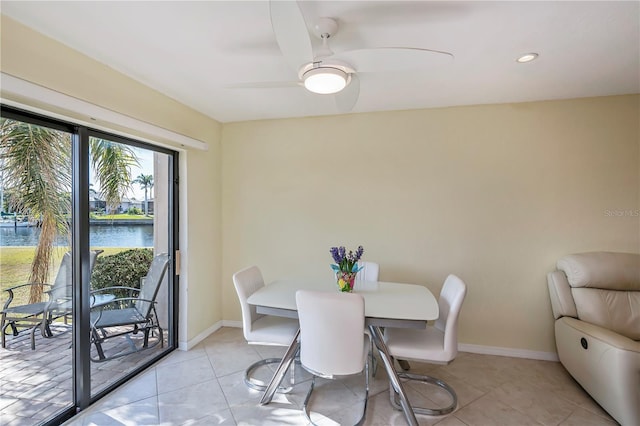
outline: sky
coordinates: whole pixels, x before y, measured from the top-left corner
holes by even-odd
[[[134,147],[130,147],[135,153],[138,158],[139,166],[135,166],[131,168],[131,177],[134,181],[139,174],[153,175],[153,151]],[[131,190],[128,194],[128,198],[134,198],[137,200],[144,200],[144,190],[137,184],[133,184]],[[94,185],[92,188],[99,192],[99,185],[96,177],[93,168],[90,168],[89,177],[89,182]],[[153,191],[148,192],[148,197],[152,197]]]

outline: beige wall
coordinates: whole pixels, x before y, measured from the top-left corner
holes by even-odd
[[[208,143],[208,151],[190,149],[169,141],[161,141],[173,146],[180,151],[181,250],[182,254],[181,299],[182,314],[187,313],[187,317],[181,316],[180,339],[182,344],[208,329],[222,318],[219,277],[221,268],[220,151],[221,124],[109,68],[2,15],[1,28],[1,71],[74,97]],[[143,137],[149,136],[125,129],[119,129]],[[13,99],[4,92],[2,97],[21,102],[25,99]],[[47,106],[35,105],[66,114]],[[74,117],[87,121],[89,117]]]
[[[567,253],[592,250],[640,251],[639,185],[640,165],[639,96],[621,96],[562,101],[436,109],[224,124],[223,129],[223,318],[239,320],[241,316],[231,279],[232,272],[254,263],[260,266],[267,281],[288,276],[331,277],[329,248],[333,245],[364,246],[366,260],[379,262],[381,280],[420,283],[438,293],[447,273],[457,274],[468,283],[468,293],[460,318],[460,342],[555,353],[550,305],[545,274],[554,269],[555,260]]]
[[[437,293],[447,273],[456,273],[468,282],[469,292],[461,315],[460,338],[465,343],[545,351],[555,351],[545,276],[559,256],[572,252],[601,249],[640,252],[640,219],[632,214],[640,209],[639,96],[628,96],[508,105],[482,106],[227,124],[223,125],[3,16],[1,23],[1,71],[209,143],[207,152],[176,146],[181,156],[181,192],[182,300],[181,342],[194,339],[222,320],[240,320],[240,312],[231,279],[234,270],[257,263],[268,280],[289,276],[316,276],[331,279],[329,247],[336,244],[365,245],[365,257],[381,264],[381,279],[421,283]]]

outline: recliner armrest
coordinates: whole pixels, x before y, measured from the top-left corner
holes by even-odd
[[[547,274],[547,278],[553,314],[555,319],[565,316],[577,318],[577,310],[568,280],[564,272],[560,271],[555,271]]]
[[[571,327],[584,334],[608,344],[618,349],[638,353],[640,356],[640,341],[634,341],[620,334],[602,327],[580,320],[572,318],[566,318],[565,320]]]

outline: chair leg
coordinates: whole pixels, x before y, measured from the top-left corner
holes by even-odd
[[[35,333],[36,329],[40,329],[40,325],[42,324],[37,324],[33,326],[30,331],[31,345],[31,350],[35,350]]]
[[[272,364],[279,364],[282,360],[279,358],[267,358],[256,362],[252,364],[247,368],[245,372],[244,381],[247,387],[254,390],[262,392],[267,389],[267,385],[258,383],[251,377],[253,372],[258,368],[265,365]],[[289,393],[294,387],[279,387],[276,392],[281,393]]]
[[[143,344],[142,348],[148,348],[149,334],[151,330],[150,328],[145,328],[144,333]],[[135,332],[134,333],[135,335]]]
[[[11,327],[12,331],[12,335],[15,337],[17,337],[19,334],[19,332],[16,325],[15,321],[9,321],[9,324],[7,324]]]
[[[93,342],[95,346],[96,350],[98,354],[99,360],[105,360],[105,357],[104,352],[102,348],[101,343],[102,340],[99,334],[95,328],[92,328]]]
[[[364,397],[362,414],[360,418],[354,426],[359,426],[363,425],[366,417],[366,413],[368,401],[369,387],[369,377],[370,373],[369,368],[369,362],[367,361],[365,365],[365,369],[364,373],[365,379],[365,393]],[[303,403],[303,411],[307,420],[311,425],[315,425],[311,419],[310,415],[309,404],[308,404],[312,393],[314,389],[316,377],[317,376],[313,375],[311,384],[308,392]]]
[[[374,344],[372,339],[370,339],[370,363],[372,371],[372,377],[375,377],[377,372],[377,360],[375,357],[374,348]]]
[[[1,344],[2,348],[6,348],[6,329],[9,325],[10,324],[5,324],[6,322],[6,314],[2,312],[2,315],[0,323],[0,334]]]
[[[430,376],[413,374],[404,372],[397,372],[398,377],[432,384],[440,387],[446,391],[450,396],[452,400],[451,404],[442,408],[429,408],[413,406],[414,413],[435,416],[445,415],[453,412],[457,405],[457,396],[453,388],[452,388],[445,382],[439,379]],[[398,395],[394,390],[390,382],[390,401],[392,406],[397,410],[403,410],[398,400]]]
[[[303,411],[308,422],[313,425],[314,424],[311,419],[309,410],[308,405],[311,395],[314,389],[316,377],[317,376],[313,375],[310,387],[303,403]]]
[[[364,400],[363,404],[364,404],[361,418],[360,419],[356,424],[356,426],[359,426],[363,424],[365,420],[368,400],[369,388],[369,365],[368,361],[365,365],[365,393]]]
[[[51,330],[50,325],[53,321],[55,319],[45,313],[44,316],[43,320],[40,326],[41,330],[41,333],[44,338],[48,338],[53,337],[53,334]],[[65,320],[65,324],[67,324],[66,322]]]

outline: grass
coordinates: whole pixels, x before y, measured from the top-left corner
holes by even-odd
[[[0,289],[3,290],[18,285],[28,283],[31,265],[35,252],[35,247],[31,246],[23,247],[0,247]],[[52,283],[58,271],[61,260],[67,248],[63,247],[56,247],[53,252],[49,283]],[[27,303],[28,299],[28,287],[15,292],[13,304],[19,305]],[[112,247],[100,248],[105,251],[99,256],[106,256],[130,249],[128,248]],[[8,292],[2,291],[0,295],[0,306],[3,306],[8,296]]]

